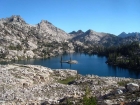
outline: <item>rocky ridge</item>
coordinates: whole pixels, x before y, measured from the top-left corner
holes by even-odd
[[[15,64],[11,64],[9,65],[0,65],[0,84],[1,82],[0,89],[0,105],[33,105],[68,105],[68,99],[72,104],[73,105],[83,105],[82,103],[83,97],[85,94],[85,90],[88,88],[90,91],[90,96],[96,97],[98,105],[108,105],[124,103],[127,104],[133,103],[133,105],[137,105],[139,104],[140,96],[140,80],[138,79],[125,78],[113,77],[100,77],[95,75],[91,75],[83,76],[79,74],[78,75],[76,70],[60,70],[62,69],[54,70],[42,66],[36,65],[27,65]],[[70,80],[68,81],[66,83],[66,80]]]
[[[111,46],[122,44],[130,43],[134,41],[140,41],[140,37],[139,35],[122,38],[108,33],[104,33],[96,32],[90,29],[85,32],[81,31],[83,30],[74,31],[70,33],[69,34],[62,30],[56,27],[51,23],[46,20],[43,20],[39,23],[35,25],[31,25],[27,23],[18,15],[13,15],[12,17],[0,19],[0,61],[23,60],[22,59],[43,58],[45,58],[62,54],[66,52],[70,52],[79,51],[89,53],[97,53],[98,51],[97,52],[98,47],[102,48],[106,46],[106,47]]]
[[[0,61],[7,60],[18,60],[22,59],[39,58],[51,56],[55,56],[56,55],[61,54],[66,51],[67,51],[69,47],[71,51],[72,49],[73,51],[73,47],[71,43],[68,43],[69,38],[70,38],[69,34],[68,34],[62,30],[56,27],[49,22],[45,20],[43,20],[39,23],[36,25],[30,25],[25,22],[20,16],[16,16],[14,15],[9,18],[1,19],[0,20]]]
[[[118,35],[118,36],[123,38],[131,36],[139,36],[140,34],[139,32],[135,32],[129,33],[122,32],[122,33]]]
[[[140,40],[140,36],[138,32],[129,33],[127,34],[124,32],[123,32],[119,35],[117,36],[109,33],[97,32],[90,29],[85,32],[81,31],[83,30],[78,30],[77,32],[75,31],[68,33],[72,35],[72,41],[74,42],[74,46],[75,45],[80,42],[81,43],[84,45],[93,46],[103,46],[107,47],[114,46],[118,46],[118,45],[131,43],[137,41],[139,42]]]
[[[90,30],[85,31],[87,32],[78,31],[74,33],[74,32],[69,33],[76,37],[73,38],[74,41],[78,41],[86,43],[95,44],[96,45],[97,44],[104,45],[109,44],[110,45],[114,45],[118,43],[119,42],[115,42],[119,40],[120,39],[116,36],[108,33],[102,33],[94,31],[90,29]]]

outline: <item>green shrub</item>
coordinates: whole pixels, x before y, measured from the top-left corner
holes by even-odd
[[[97,101],[95,97],[92,96],[88,98],[89,97],[84,96],[83,99],[83,105],[97,105]]]
[[[124,86],[128,83],[130,82],[128,81],[120,81],[116,83],[120,86]]]
[[[83,101],[83,105],[97,105],[97,101],[95,97],[91,96],[91,94],[89,93],[91,93],[89,88],[87,87],[86,86],[85,94],[82,101]]]
[[[68,84],[76,79],[76,77],[69,77],[67,78],[62,80],[58,80],[58,82],[64,84]]]

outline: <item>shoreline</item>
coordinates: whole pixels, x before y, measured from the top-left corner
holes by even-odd
[[[29,60],[19,60],[14,62],[12,61],[12,62],[9,62],[7,64],[12,64],[12,63],[22,63],[22,64],[28,64],[28,63],[33,64],[33,63],[30,63],[31,62],[33,61],[34,62],[34,60],[36,61],[36,60],[40,62],[41,61],[42,62],[44,60],[46,61],[47,59],[56,58],[59,60],[59,57],[61,57],[61,55],[58,55],[56,57],[49,57],[49,58],[45,58],[43,59],[43,58],[37,58],[37,59],[29,59]],[[117,77],[118,76],[118,77],[125,77],[125,78],[135,78],[136,79],[139,78],[139,76],[138,77],[135,75],[135,77],[128,74],[128,75],[125,76],[125,75],[115,75],[115,74],[113,74],[109,76],[114,76],[114,77]],[[110,65],[110,67],[120,68],[121,69],[121,68],[125,70],[124,68],[115,65],[110,65],[109,63],[108,65]],[[88,75],[88,74],[93,74],[88,72],[88,73],[82,73],[82,75]],[[99,73],[99,76],[107,76],[107,74],[106,75],[103,75],[102,74],[100,75],[100,73]],[[93,54],[93,56],[98,56],[97,54]],[[131,70],[128,69],[128,72],[130,71],[131,72]],[[105,61],[107,60],[104,60],[104,61],[106,64],[105,65],[107,64]],[[134,70],[133,73],[136,73]],[[61,65],[61,61],[57,61],[60,62]],[[83,53],[85,56],[86,54]],[[79,61],[79,64],[80,64],[80,61]],[[60,68],[63,68],[63,67],[60,67]],[[68,59],[70,58],[68,57]],[[80,69],[78,69],[80,71]],[[65,64],[64,64],[65,67]],[[47,67],[47,64],[46,67]],[[101,68],[104,69],[104,68]],[[73,58],[73,59],[75,59]],[[49,67],[49,65],[48,66]],[[53,67],[52,68],[53,69]],[[98,73],[97,74],[98,75]],[[78,53],[79,54],[79,53]],[[80,56],[80,55],[79,55]],[[60,60],[61,60],[61,59]],[[67,59],[66,60],[67,60]],[[44,63],[44,62],[43,62]],[[5,64],[6,64],[6,63]],[[36,63],[37,64],[37,63]],[[69,64],[69,63],[68,64]],[[45,66],[45,65],[44,65]],[[55,66],[55,65],[54,65]],[[51,68],[51,67],[50,68]],[[70,67],[69,68],[70,68]],[[113,69],[114,70],[114,69]],[[118,69],[117,69],[118,70]],[[118,72],[119,72],[119,71]]]
[[[126,65],[121,65],[111,62],[109,62],[108,59],[105,63],[109,65],[122,68],[126,69],[133,70],[140,72],[140,68],[135,68],[131,67],[131,68]]]

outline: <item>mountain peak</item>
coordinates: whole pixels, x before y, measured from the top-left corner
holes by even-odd
[[[68,34],[76,34],[78,32],[75,31],[73,31]]]
[[[83,31],[82,30],[78,30],[77,33],[83,33]]]
[[[124,32],[123,32],[120,34],[128,34]]]
[[[40,24],[44,23],[52,25],[52,23],[51,23],[46,20],[41,20]]]
[[[21,15],[13,15],[9,18],[4,19],[7,21],[5,22],[14,22],[27,23],[19,16]]]
[[[80,34],[85,33],[81,30],[76,31],[78,32],[74,31],[73,31],[68,34]]]
[[[117,36],[124,38],[130,36],[138,36],[140,34],[137,32],[128,33],[128,34],[124,32],[123,32]]]
[[[90,29],[88,30],[84,33],[89,34],[94,33],[94,31]]]

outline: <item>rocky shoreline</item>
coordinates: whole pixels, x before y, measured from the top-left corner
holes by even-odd
[[[98,105],[108,105],[124,103],[128,104],[128,105],[132,103],[136,105],[140,104],[140,89],[139,91],[140,83],[140,79],[125,78],[113,77],[101,77],[94,75],[87,75],[85,76],[78,74],[76,70],[72,70],[60,69],[53,70],[49,68],[38,65],[27,65],[15,64],[12,64],[8,65],[0,65],[0,105],[68,105],[68,99],[72,104],[73,105],[83,105],[82,101],[85,94],[85,91],[87,87],[89,88],[90,92],[90,96],[96,97]]]

